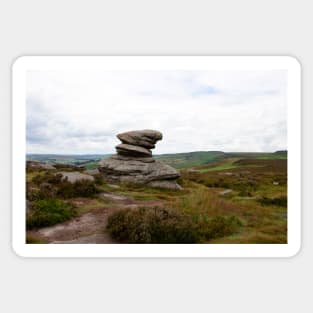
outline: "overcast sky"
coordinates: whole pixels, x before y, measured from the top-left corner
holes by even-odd
[[[103,154],[116,152],[114,148],[119,142],[115,135],[121,132],[140,129],[155,129],[163,132],[163,140],[158,143],[154,153],[169,153],[218,150],[227,152],[236,151],[275,151],[287,148],[287,132],[286,71],[226,71],[50,71],[32,71],[27,73],[27,93],[26,97],[27,113],[27,153],[83,154],[96,153]]]

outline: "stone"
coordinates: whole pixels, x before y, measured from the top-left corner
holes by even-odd
[[[146,129],[147,130],[138,130],[121,133],[117,135],[118,139],[120,139],[122,143],[138,146],[144,147],[148,149],[152,149],[155,148],[155,143],[163,138],[162,133],[158,131]]]
[[[232,189],[226,189],[224,190],[220,192],[219,191],[219,195],[222,195],[223,196],[231,194],[233,191]]]
[[[129,144],[120,144],[116,146],[116,151],[117,149],[118,154],[130,156],[137,156],[142,157],[146,156],[150,157],[152,154],[152,152],[148,149],[143,147],[131,145]]]
[[[152,187],[166,189],[176,190],[180,190],[184,189],[175,181],[171,180],[162,180],[160,181],[152,181],[147,184],[147,186]]]
[[[149,185],[152,187],[175,189],[180,189],[180,186],[176,184],[175,179],[179,178],[180,176],[179,172],[175,169],[169,166],[157,161],[148,163],[143,162],[140,160],[122,160],[111,158],[100,161],[99,166],[99,170],[103,175],[104,178],[110,183],[122,183],[147,184],[153,182],[159,182]],[[165,184],[166,183],[160,184],[160,181],[171,181],[171,183]]]
[[[83,174],[79,172],[60,172],[56,175],[61,174],[63,178],[63,179],[67,179],[69,182],[73,183],[80,180],[86,180],[93,181],[95,180],[93,176],[85,174]]]
[[[41,169],[48,170],[52,170],[56,169],[52,164],[44,162],[41,162],[33,160],[31,161],[27,161],[27,166],[34,169]]]
[[[146,163],[138,160],[124,161],[112,158],[108,158],[100,161],[99,166],[99,171],[104,174],[108,176],[112,176],[112,182],[121,181],[132,181],[136,183],[146,183],[155,180],[172,179],[176,179],[180,176],[179,172],[175,169],[169,166],[157,161],[150,163]]]
[[[151,157],[136,157],[132,156],[118,155],[114,155],[110,158],[113,159],[125,161],[135,161],[133,160],[140,161],[146,163],[152,163],[156,160]]]
[[[140,131],[136,130],[116,135],[123,143],[116,146],[117,154],[100,161],[98,168],[104,179],[108,183],[118,184],[119,183],[124,183],[143,184],[151,187],[171,189],[176,190],[180,190],[181,188],[176,182],[175,180],[180,177],[180,173],[175,169],[170,166],[157,161],[152,157],[152,153],[150,149],[154,148],[157,141],[162,139],[162,133],[154,130],[144,130]]]
[[[93,175],[91,176],[98,175],[100,173],[98,169],[93,169],[91,170],[86,170],[82,173],[89,175]]]

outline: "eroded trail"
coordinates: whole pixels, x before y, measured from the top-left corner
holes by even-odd
[[[69,221],[49,227],[42,228],[38,230],[29,232],[38,238],[42,239],[44,242],[52,244],[104,244],[117,243],[105,230],[109,215],[110,215],[119,210],[124,208],[133,209],[140,207],[155,207],[163,204],[163,200],[154,200],[138,201],[125,196],[111,193],[101,193],[98,198],[111,200],[112,205],[108,207],[98,207],[90,209],[88,212],[84,213]]]

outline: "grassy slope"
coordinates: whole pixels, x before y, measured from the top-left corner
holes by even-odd
[[[158,155],[154,157],[164,163],[179,169],[208,164],[215,162],[225,161],[232,163],[233,158],[237,160],[242,158],[247,159],[287,159],[287,153],[284,151],[280,151],[273,153],[255,153],[251,152],[243,153],[226,153],[218,151],[204,151],[200,152],[192,152],[186,153],[168,154]],[[236,166],[227,165],[231,168]],[[226,163],[225,168],[226,170]]]
[[[225,153],[218,151],[202,151],[198,152],[180,153],[174,154],[170,154],[156,155],[155,158],[160,161],[164,163],[179,169],[181,168],[185,168],[193,166],[205,164],[219,160],[224,158],[225,157]]]

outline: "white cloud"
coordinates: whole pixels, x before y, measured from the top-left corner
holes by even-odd
[[[27,72],[27,153],[113,153],[115,145],[119,142],[115,136],[118,132],[147,128],[160,130],[164,136],[164,140],[158,143],[155,153],[171,153],[187,151],[212,150],[233,151],[273,151],[286,148],[287,136],[286,71],[175,71],[119,71],[113,72],[87,71],[55,72]]]

